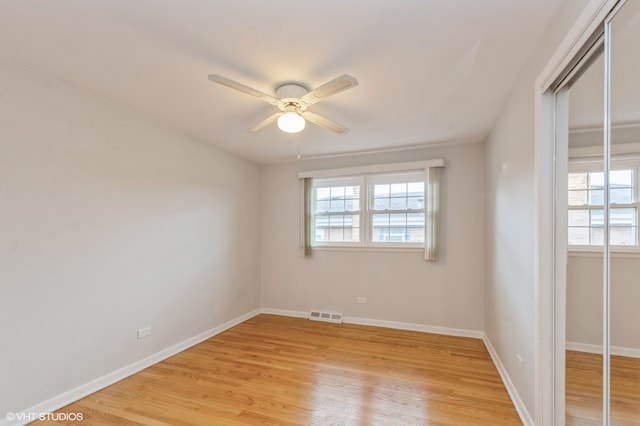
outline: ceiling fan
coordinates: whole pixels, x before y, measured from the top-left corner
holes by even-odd
[[[338,93],[358,85],[358,81],[353,77],[345,74],[330,81],[311,91],[307,90],[302,84],[294,83],[286,83],[276,88],[276,97],[269,95],[217,74],[212,74],[207,77],[212,81],[255,97],[276,107],[280,110],[253,126],[249,131],[255,133],[276,122],[281,130],[290,133],[297,133],[304,129],[306,121],[331,130],[339,134],[345,134],[349,129],[319,114],[308,110],[311,105]]]

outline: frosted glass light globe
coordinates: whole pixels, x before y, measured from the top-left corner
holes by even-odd
[[[279,129],[285,132],[290,133],[297,133],[301,131],[305,128],[305,119],[298,113],[294,111],[289,111],[284,113],[278,118],[277,123]]]

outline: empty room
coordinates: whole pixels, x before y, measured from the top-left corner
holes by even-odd
[[[633,0],[326,0],[321,2],[240,0],[1,0],[0,5],[0,365],[0,426],[37,425],[640,425],[640,239],[638,217],[640,206],[640,2]]]

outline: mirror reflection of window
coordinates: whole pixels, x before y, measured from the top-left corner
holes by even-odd
[[[603,168],[596,164],[593,171],[589,171],[588,165],[583,164],[582,171],[573,171],[570,163],[568,194],[568,243],[571,248],[587,248],[591,246],[602,246],[604,239],[604,172],[595,170]],[[638,246],[638,187],[637,182],[638,166],[628,166],[620,165],[618,169],[614,169],[616,160],[612,160],[612,168],[609,179],[610,197],[610,245],[619,248],[633,248]],[[580,168],[574,165],[574,170]]]

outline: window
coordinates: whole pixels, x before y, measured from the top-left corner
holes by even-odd
[[[362,184],[360,179],[352,180],[329,179],[316,182],[313,191],[314,209],[313,221],[314,225],[313,229],[314,241],[318,243],[357,243],[361,241],[360,231],[361,217],[361,192]]]
[[[411,176],[382,176],[369,179],[370,183],[371,205],[369,211],[371,227],[371,243],[424,243],[425,223],[425,213],[424,172]]]
[[[312,257],[313,247],[378,247],[423,248],[426,261],[438,261],[440,257],[440,200],[442,173],[445,167],[445,160],[441,158],[401,163],[392,163],[324,170],[298,172],[301,192],[300,249],[301,256]]]
[[[312,245],[317,246],[366,246],[423,247],[425,240],[425,171],[414,172],[368,174],[355,177],[319,178],[313,180],[312,193]]]
[[[570,165],[568,192],[568,242],[570,246],[577,247],[602,246],[604,239],[604,175],[601,164],[592,162]],[[612,160],[609,181],[610,223],[610,245],[621,247],[638,247],[638,166],[629,162],[616,162]]]

